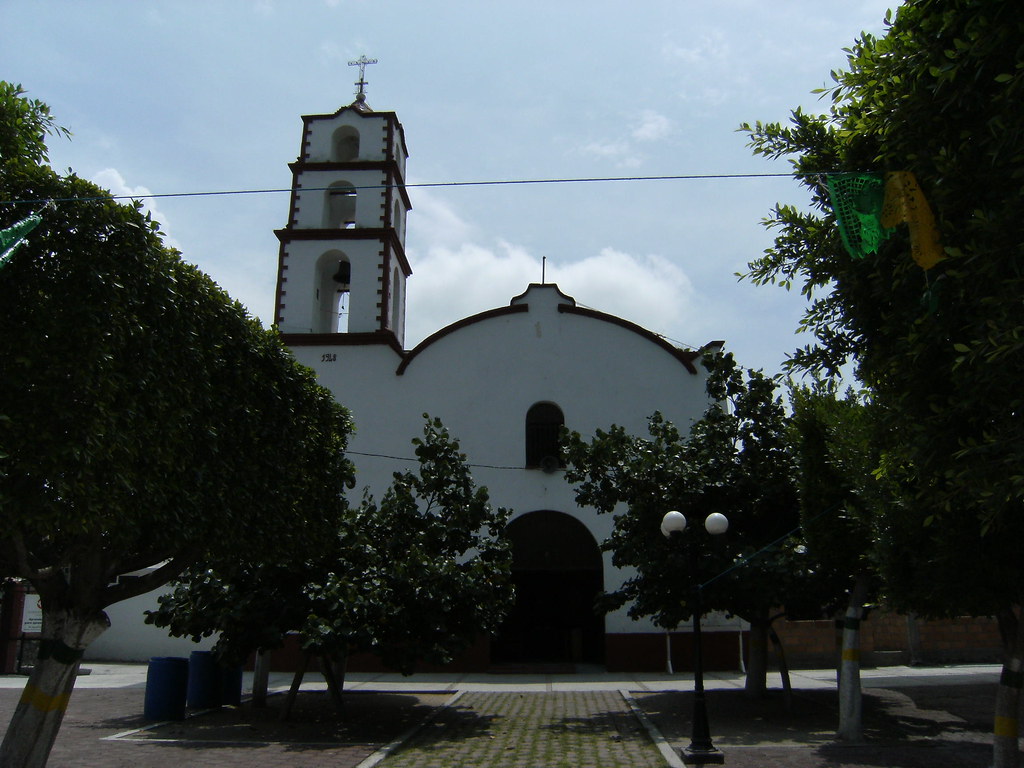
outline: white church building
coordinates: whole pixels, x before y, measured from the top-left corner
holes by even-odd
[[[513,545],[517,605],[497,637],[483,638],[461,663],[463,669],[485,670],[517,663],[599,664],[613,671],[665,669],[665,632],[629,618],[624,609],[601,617],[593,609],[596,594],[619,587],[626,576],[598,546],[611,534],[612,518],[578,506],[561,469],[557,441],[562,424],[586,436],[614,424],[646,436],[648,417],[657,410],[683,429],[702,415],[707,403],[699,350],[684,350],[628,320],[578,305],[560,286],[531,283],[505,305],[456,321],[408,350],[405,345],[406,295],[413,273],[404,247],[410,202],[405,186],[407,153],[404,131],[394,112],[373,112],[361,93],[355,102],[331,114],[304,116],[300,155],[290,166],[293,176],[288,221],[276,234],[280,241],[275,322],[298,361],[316,370],[320,382],[352,413],[356,427],[349,454],[356,467],[356,494],[367,488],[379,499],[397,471],[415,468],[411,440],[422,433],[424,412],[439,418],[459,441],[476,483],[487,487],[493,504],[513,510],[507,533]],[[141,624],[141,611],[155,603],[152,594],[109,608],[114,627],[89,648],[88,658],[146,659],[154,655],[186,655],[192,644]],[[709,618],[705,628],[725,632],[704,638],[709,665],[737,666],[737,627]],[[689,633],[683,632],[675,654],[686,665]]]
[[[421,433],[424,412],[441,419],[465,452],[476,482],[487,487],[493,503],[514,511],[507,532],[513,543],[517,606],[501,633],[476,650],[477,666],[533,661],[595,663],[618,669],[664,664],[664,635],[659,629],[632,621],[623,610],[600,618],[592,610],[595,594],[619,586],[625,576],[598,547],[611,532],[612,518],[578,506],[561,470],[556,438],[562,424],[587,436],[614,423],[644,435],[648,418],[656,409],[682,428],[701,416],[707,403],[699,351],[681,349],[627,320],[580,306],[556,284],[532,284],[503,306],[454,322],[408,350],[404,345],[407,288],[414,280],[404,246],[410,203],[404,184],[408,154],[403,129],[394,112],[373,112],[362,96],[333,114],[304,116],[300,156],[290,166],[293,177],[288,225],[276,232],[280,242],[276,322],[298,361],[316,370],[320,380],[352,413],[357,430],[350,444],[358,485],[380,495],[395,471],[412,465],[394,458],[411,456],[410,440]]]

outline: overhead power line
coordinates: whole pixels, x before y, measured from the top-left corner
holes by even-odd
[[[352,186],[353,190],[380,189],[402,186],[406,188],[426,188],[486,186],[637,182],[719,180],[796,177],[821,175],[825,172],[780,172],[772,173],[692,174],[603,177],[576,177],[537,179],[512,179],[408,183],[404,184]],[[87,202],[101,200],[133,200],[290,193],[293,187],[249,189],[112,195],[101,195],[90,197],[24,199],[11,201],[0,201],[0,205],[19,205],[74,202]],[[303,187],[301,191],[327,191],[331,187]]]
[[[417,463],[421,460],[415,456],[410,457],[385,454],[346,450],[346,455],[354,455],[366,457],[379,458],[409,463]],[[466,466],[473,468],[478,468],[502,470],[523,470],[524,466],[500,465],[473,463],[466,462]]]

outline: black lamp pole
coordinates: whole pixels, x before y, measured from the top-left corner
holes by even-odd
[[[713,745],[707,714],[703,674],[701,622],[702,608],[697,547],[692,540],[688,548],[690,552],[690,571],[692,587],[693,616],[694,670],[695,675],[692,723],[691,743],[683,752],[684,763],[689,765],[724,764],[724,754]]]
[[[724,764],[724,754],[714,746],[711,738],[707,714],[703,676],[702,639],[701,632],[702,600],[697,543],[695,539],[683,543],[687,548],[691,584],[692,604],[694,657],[694,689],[691,744],[681,752],[684,763],[689,765]],[[670,511],[662,519],[661,532],[670,540],[673,533],[682,533],[687,527],[686,517],[676,511]],[[722,535],[728,528],[728,519],[720,513],[711,513],[705,521],[705,528],[710,535]]]

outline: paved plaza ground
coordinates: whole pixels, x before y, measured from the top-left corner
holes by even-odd
[[[318,679],[303,686],[290,721],[280,720],[284,695],[272,695],[265,710],[244,705],[191,714],[185,721],[151,723],[142,718],[145,684],[145,666],[87,664],[92,673],[80,677],[50,762],[52,768],[182,768],[211,766],[396,768],[618,766],[637,768],[682,765],[677,752],[689,743],[692,678],[688,675],[627,676],[599,672],[557,675],[394,676],[350,674],[342,712],[338,712]],[[866,743],[852,746],[835,742],[833,735],[837,720],[834,671],[794,672],[794,693],[789,701],[776,686],[764,700],[745,696],[740,675],[714,674],[707,680],[709,717],[715,744],[723,751],[727,767],[845,768],[883,766],[898,768],[984,768],[991,763],[991,719],[999,667],[983,665],[934,668],[892,667],[864,672]],[[19,697],[24,677],[0,677],[0,717],[7,721]],[[285,690],[289,677],[275,674],[271,689]]]

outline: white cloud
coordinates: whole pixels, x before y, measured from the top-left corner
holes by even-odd
[[[763,62],[758,69],[759,73],[769,71],[776,54],[765,48],[786,47],[782,44],[769,41],[754,31],[743,41],[745,48],[738,54],[733,42],[736,38],[716,27],[706,27],[700,30],[688,30],[684,41],[668,40],[663,44],[661,53],[667,69],[678,84],[678,94],[684,103],[697,104],[703,114],[710,114],[707,110],[720,107],[735,99],[741,94],[750,94],[765,90],[763,80],[751,76],[751,61],[758,60]]]
[[[414,232],[417,241],[423,241],[433,246],[445,246],[452,247],[474,238],[474,228],[468,223],[444,200],[426,188],[413,186],[409,189],[413,210],[409,220],[409,232]],[[418,182],[414,179],[410,179],[410,185]]]
[[[639,256],[610,248],[604,248],[597,254],[572,263],[551,265],[548,270],[549,281],[557,282],[563,291],[574,297],[579,303],[629,320],[656,332],[668,334],[688,324],[693,310],[694,289],[690,279],[683,270],[664,257],[654,254]]]
[[[711,28],[700,32],[695,38],[682,43],[668,41],[663,45],[662,53],[665,58],[671,61],[679,61],[687,65],[710,69],[716,68],[719,63],[729,61],[732,57],[731,48],[725,36],[721,30]]]
[[[332,41],[322,41],[318,47],[318,55],[321,63],[329,64],[344,59],[345,57],[338,44]]]
[[[164,237],[164,243],[170,247],[181,250],[180,244],[171,236],[169,223],[165,215],[157,209],[156,202],[152,197],[152,192],[145,186],[131,187],[119,171],[113,168],[106,168],[94,174],[90,180],[94,183],[110,191],[113,196],[121,198],[133,198],[140,199],[143,209],[150,214],[152,218],[160,224]]]
[[[638,117],[636,124],[631,133],[632,138],[638,141],[651,142],[668,138],[674,131],[674,125],[668,117],[650,109],[643,109]]]
[[[657,332],[667,333],[685,323],[692,307],[693,287],[687,275],[670,261],[658,255],[637,256],[609,248],[575,262],[542,266],[542,259],[511,243],[501,241],[491,248],[467,242],[458,247],[435,247],[417,261],[408,296],[407,346],[412,346],[435,331],[461,318],[493,308],[505,306],[531,283],[540,282],[543,269],[547,283],[558,283],[561,290],[583,305],[625,318]]]
[[[670,118],[652,109],[643,109],[633,117],[625,136],[617,138],[591,141],[576,147],[579,153],[610,161],[620,168],[635,168],[641,166],[646,159],[646,155],[635,146],[641,143],[647,144],[663,140],[675,133],[675,125]]]
[[[434,246],[423,256],[414,261],[414,274],[409,282],[407,316],[407,346],[412,346],[435,331],[461,318],[496,307],[505,306],[514,295],[520,294],[530,282],[538,282],[541,274],[540,262],[523,250],[506,243],[500,243],[494,249],[467,242],[457,246]]]
[[[634,168],[642,164],[642,155],[635,152],[629,141],[620,140],[618,141],[596,141],[585,144],[578,148],[580,153],[612,161],[617,167]]]
[[[415,222],[410,221],[410,233],[415,233],[414,242],[409,243],[409,256],[414,272],[408,285],[406,343],[409,348],[446,325],[476,313],[508,305],[511,298],[522,293],[530,283],[557,283],[561,290],[580,304],[627,319],[655,332],[671,335],[698,324],[698,298],[690,278],[682,268],[660,254],[639,255],[608,247],[574,261],[547,259],[505,239],[482,243],[477,228],[465,220],[453,206],[428,190],[414,187]]]

